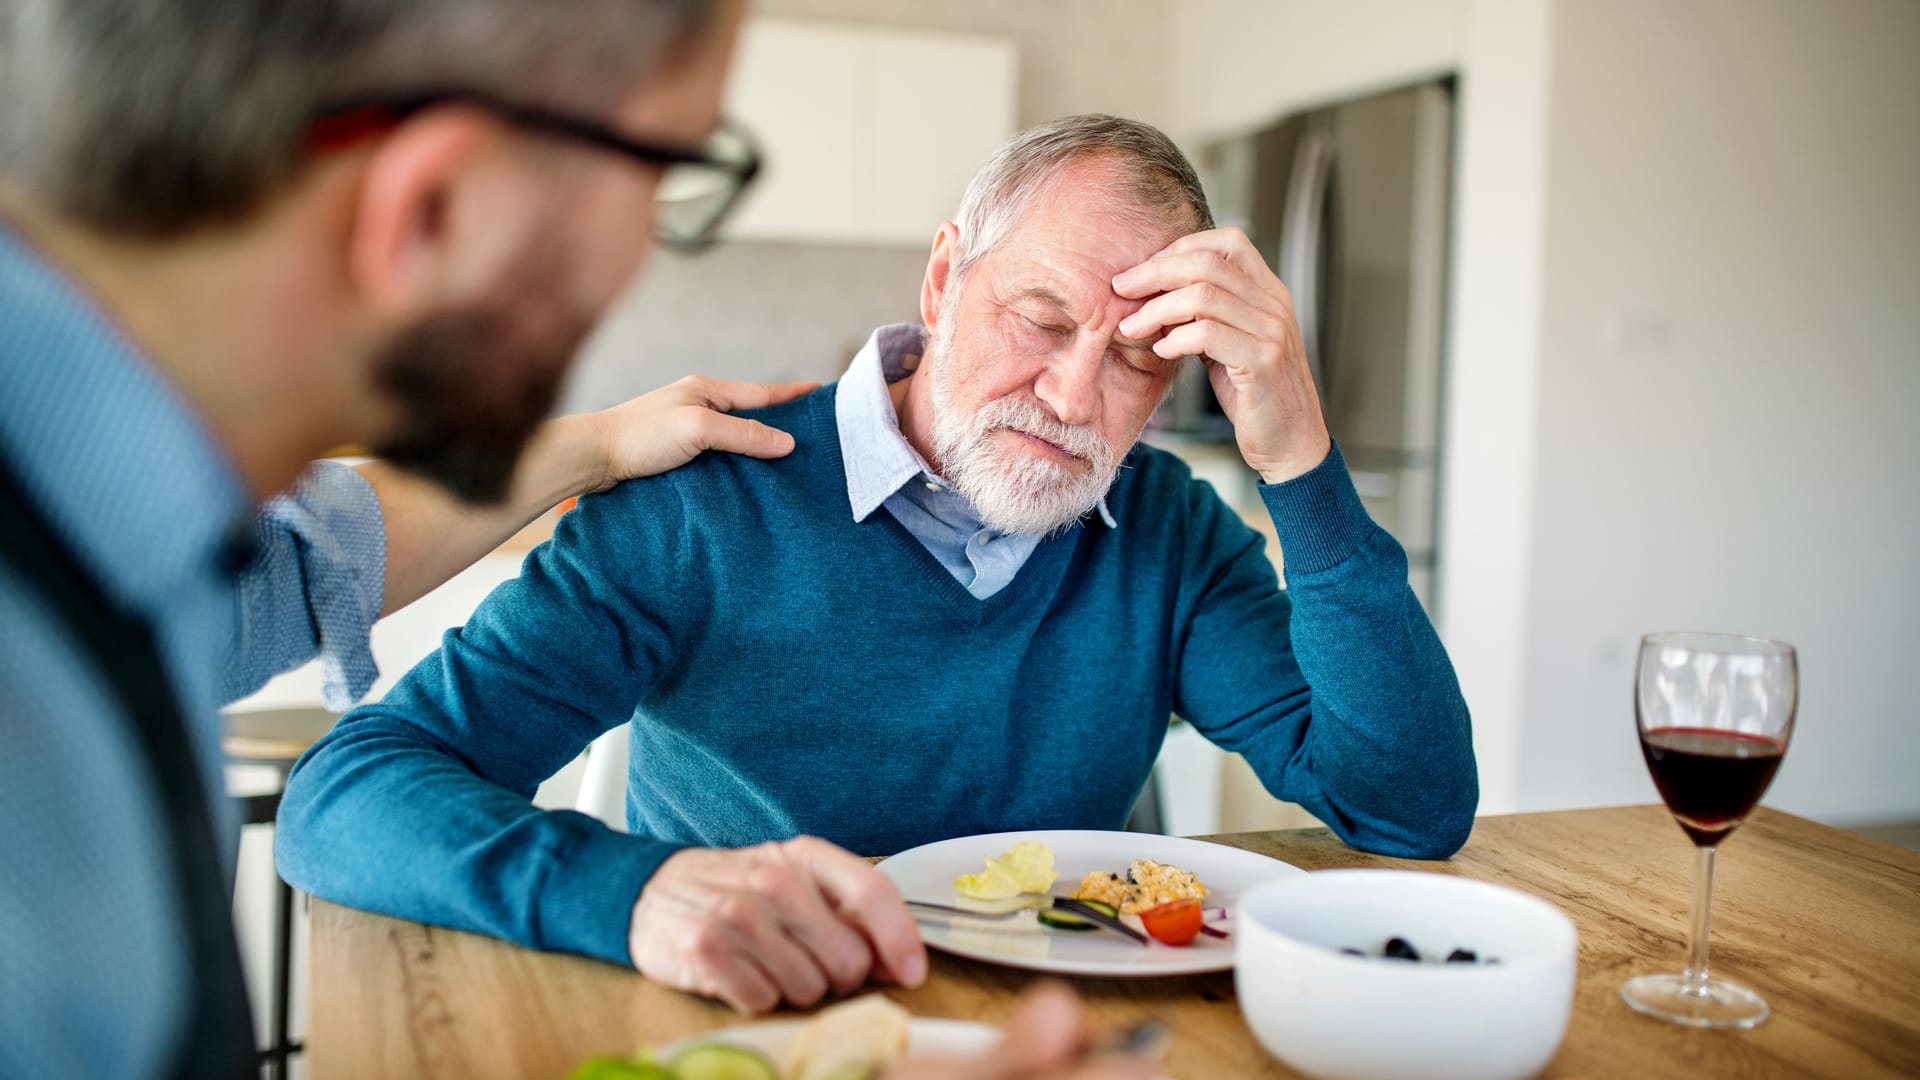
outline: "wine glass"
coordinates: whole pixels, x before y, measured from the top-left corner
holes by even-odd
[[[1709,917],[1715,847],[1738,827],[1770,784],[1786,750],[1794,725],[1798,693],[1797,653],[1790,644],[1754,638],[1702,633],[1661,633],[1642,638],[1636,672],[1636,720],[1643,755],[1664,802],[1697,848],[1689,963],[1681,974],[1640,975],[1623,984],[1622,997],[1635,1010],[1678,1023],[1707,1028],[1750,1028],[1768,1016],[1766,1001],[1749,989],[1708,975]]]

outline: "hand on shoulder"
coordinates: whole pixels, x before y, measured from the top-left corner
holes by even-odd
[[[785,402],[819,388],[816,382],[765,384],[729,381],[694,375],[616,406],[583,417],[603,464],[598,482],[587,487],[589,492],[604,491],[622,481],[659,474],[682,466],[707,449],[775,459],[791,452],[794,446],[792,435],[757,421],[728,415],[733,410],[762,408]]]

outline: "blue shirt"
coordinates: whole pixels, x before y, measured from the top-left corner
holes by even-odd
[[[225,701],[251,694],[272,677],[317,657],[322,665],[324,705],[342,713],[366,693],[378,676],[369,636],[384,604],[386,541],[382,510],[370,484],[355,469],[337,462],[313,463],[290,491],[267,500],[255,520],[255,557],[237,581],[234,637],[228,649]]]
[[[1384,853],[1437,858],[1465,841],[1478,795],[1467,711],[1445,652],[1409,586],[1402,548],[1368,519],[1337,452],[1303,477],[1261,490],[1287,555],[1288,590],[1281,591],[1259,535],[1174,456],[1136,446],[1107,496],[1124,528],[1080,527],[1039,541],[1014,581],[984,600],[973,595],[889,513],[851,520],[833,386],[756,415],[795,436],[794,453],[772,462],[707,453],[681,469],[584,499],[523,567],[379,703],[353,711],[297,765],[282,805],[276,854],[282,874],[300,889],[358,907],[625,963],[630,909],[655,868],[682,845],[737,846],[811,832],[862,854],[886,854],[938,838],[1011,829],[1121,827],[1176,712],[1218,745],[1243,755],[1271,792],[1305,806],[1350,843]],[[582,815],[533,807],[535,788],[605,729],[630,725],[629,834]]]
[[[999,533],[987,527],[972,506],[926,463],[899,429],[897,413],[887,387],[913,374],[923,355],[926,331],[916,324],[894,324],[876,329],[840,381],[836,402],[836,426],[845,465],[848,498],[855,522],[864,521],[883,505],[975,598],[987,598],[1009,584],[1040,542],[1039,535]],[[1103,497],[1097,510],[1108,528],[1116,524]]]
[[[146,1076],[163,1064],[182,1023],[186,957],[164,862],[168,846],[144,766],[117,705],[41,599],[8,569],[0,569],[0,723],[0,822],[0,1073],[9,1076]],[[0,447],[27,492],[111,599],[148,622],[188,722],[207,791],[223,790],[216,712],[223,690],[221,663],[233,629],[233,541],[247,531],[252,508],[241,478],[172,384],[147,364],[102,313],[5,230],[0,228]],[[224,799],[214,808],[229,870],[237,845],[237,817]]]
[[[185,400],[91,300],[0,225],[0,452],[58,533],[113,601],[148,622],[185,717],[207,791],[222,792],[219,704],[333,641],[366,640],[366,572],[376,581],[370,607],[378,611],[384,539],[371,489],[350,470],[322,470],[304,484],[308,507],[289,500],[259,517],[234,465]],[[165,831],[155,824],[158,802],[118,706],[37,593],[0,565],[0,915],[0,1076],[147,1076],[166,1063],[182,1022],[186,958],[167,869]],[[213,814],[230,878],[237,848],[238,820],[230,801],[216,798]],[[303,514],[323,521],[337,512],[362,523],[311,544],[301,534]],[[355,564],[354,600],[325,599],[343,564]],[[343,649],[338,684],[370,678]],[[236,574],[250,554],[252,591],[244,604],[235,592]],[[303,574],[323,599],[309,606],[292,597]]]

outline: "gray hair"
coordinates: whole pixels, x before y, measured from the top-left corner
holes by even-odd
[[[58,213],[104,231],[162,237],[248,213],[298,170],[309,126],[324,109],[342,102],[450,90],[478,91],[547,107],[599,111],[637,86],[709,21],[711,0],[0,0],[0,175]]]
[[[958,237],[952,271],[957,277],[1006,238],[1014,226],[1071,163],[1091,156],[1110,160],[1118,174],[1113,187],[1126,206],[1148,220],[1185,233],[1213,228],[1213,218],[1195,169],[1176,145],[1161,130],[1142,122],[1100,114],[1078,114],[1026,129],[1001,147],[972,178],[964,194],[956,218]]]

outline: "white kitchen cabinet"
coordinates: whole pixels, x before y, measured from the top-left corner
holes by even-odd
[[[950,218],[973,171],[1015,130],[1015,49],[1010,42],[989,37],[879,29],[758,16],[747,21],[735,63],[728,110],[761,141],[766,167],[725,232],[733,239],[925,246],[939,225]]]

